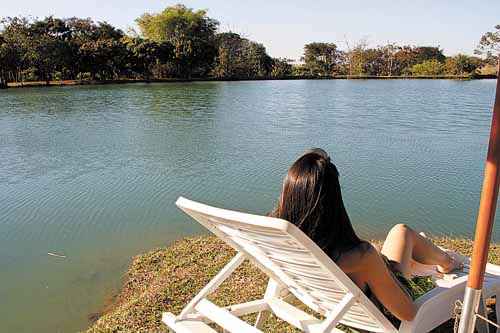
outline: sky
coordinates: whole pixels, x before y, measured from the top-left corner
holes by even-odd
[[[126,31],[130,27],[135,28],[134,19],[146,12],[155,13],[166,7],[180,2],[191,8],[200,9],[208,9],[208,15],[220,21],[220,30],[237,32],[250,39],[264,44],[269,54],[274,57],[284,57],[298,60],[302,56],[304,44],[311,42],[334,42],[342,49],[346,49],[346,40],[352,45],[361,40],[366,40],[370,46],[385,44],[389,41],[400,44],[440,46],[446,55],[454,55],[458,53],[472,54],[481,36],[487,31],[492,31],[495,25],[500,24],[500,0],[494,0],[398,0],[350,0],[346,1],[326,0],[303,1],[259,0],[246,1],[226,0],[188,0],[182,1],[144,0],[20,0],[14,1],[0,0],[0,17],[22,15],[42,18],[49,15],[60,17],[90,17],[98,21],[106,21]]]

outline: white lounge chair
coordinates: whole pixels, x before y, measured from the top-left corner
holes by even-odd
[[[162,321],[172,330],[178,333],[212,333],[217,332],[208,323],[215,323],[227,331],[237,333],[259,333],[266,316],[270,312],[303,331],[312,333],[341,332],[336,327],[338,323],[351,327],[372,332],[428,332],[451,318],[455,301],[463,298],[464,288],[467,278],[464,273],[454,278],[440,279],[436,280],[437,287],[418,299],[418,313],[412,322],[402,322],[398,331],[391,323],[350,279],[318,246],[293,224],[281,219],[247,214],[213,207],[185,199],[181,197],[176,202],[177,206],[239,252],[186,306],[177,317],[171,313],[163,313]],[[205,298],[218,287],[245,259],[249,260],[270,277],[270,282],[262,299],[220,308]],[[500,300],[500,267],[489,263],[484,286],[484,295],[488,297],[495,296]],[[297,308],[284,300],[283,296],[290,293],[311,309],[326,319],[319,319]],[[237,317],[258,312],[257,320],[253,326]],[[499,306],[497,306],[497,318],[500,318]]]

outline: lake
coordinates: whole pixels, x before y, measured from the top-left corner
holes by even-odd
[[[131,257],[154,247],[165,246],[183,236],[205,232],[197,223],[181,213],[173,204],[179,195],[213,205],[262,214],[271,210],[276,202],[287,167],[308,147],[321,147],[328,151],[339,170],[346,206],[356,230],[366,238],[381,238],[394,223],[407,223],[430,234],[472,237],[481,186],[495,87],[495,80],[465,81],[437,80],[299,80],[293,81],[215,82],[114,85],[0,90],[0,321],[4,332],[71,332],[87,328],[89,314],[99,311],[118,288]],[[493,239],[500,242],[500,226],[496,224]],[[48,252],[63,255],[67,258],[49,256]]]

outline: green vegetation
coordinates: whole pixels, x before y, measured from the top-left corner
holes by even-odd
[[[342,52],[334,43],[312,43],[305,46],[303,71],[311,75],[327,76],[334,75],[361,76],[433,76],[456,75],[464,76],[471,75],[484,63],[482,59],[461,54],[454,57],[446,57],[438,47],[426,47],[400,46],[393,44],[384,45],[373,48],[367,48],[366,43],[362,42]]]
[[[201,237],[184,239],[176,242],[168,248],[153,250],[143,255],[134,258],[125,276],[122,289],[102,313],[94,316],[98,318],[86,333],[109,332],[167,332],[166,326],[161,323],[161,312],[170,311],[178,314],[187,302],[234,256],[235,252],[217,238],[210,236]],[[237,270],[210,298],[215,303],[222,306],[258,298],[263,295],[267,281],[264,274],[247,262],[241,266]],[[441,246],[469,255],[472,249],[472,241],[461,239],[440,238],[434,240]],[[265,324],[265,332],[298,332],[296,330],[274,317],[270,317]],[[500,265],[500,245],[491,244],[489,261]],[[433,332],[452,332],[452,323],[448,322]],[[426,288],[427,281],[423,278],[420,283]],[[255,320],[254,316],[247,316],[245,320]]]
[[[235,33],[229,32],[218,34],[215,39],[215,45],[217,52],[216,60],[211,74],[217,78],[225,79],[251,78],[266,77],[275,69],[275,76],[287,75],[286,68],[282,68],[282,61],[278,59],[273,60],[267,53],[264,46],[244,38]]]
[[[442,75],[442,74],[444,70],[444,65],[436,59],[431,59],[433,60],[426,60],[422,63],[416,64],[411,67],[411,73],[414,75]]]
[[[174,51],[171,60],[175,66],[175,70],[171,75],[188,78],[194,75],[199,76],[203,76],[207,75],[209,71],[216,53],[214,41],[219,22],[206,16],[206,11],[202,10],[194,11],[181,5],[176,6],[168,7],[162,12],[157,14],[145,14],[136,20],[142,34],[146,39],[154,41],[158,43],[168,43],[172,45]]]
[[[486,62],[495,65],[500,59],[500,24],[495,26],[495,31],[485,33],[481,38],[478,46],[474,53],[480,55],[484,55],[486,58]]]
[[[0,85],[13,82],[63,80],[86,80],[153,79],[176,78],[184,79],[199,78],[239,79],[265,78],[277,76],[281,77],[291,74],[291,66],[285,60],[272,58],[267,54],[264,46],[244,38],[235,33],[217,33],[219,22],[207,16],[207,12],[203,10],[194,10],[181,5],[174,5],[157,14],[144,14],[136,20],[141,33],[132,32],[127,34],[105,22],[95,22],[90,19],[71,18],[67,19],[48,17],[42,20],[32,20],[23,17],[5,18],[1,21],[0,32]]]
[[[21,82],[61,80],[130,80],[177,79],[243,79],[309,77],[371,77],[424,76],[492,74],[500,49],[500,25],[495,27],[496,31],[487,33],[481,38],[476,52],[481,58],[461,54],[454,57],[446,57],[439,47],[389,44],[370,48],[363,41],[350,45],[347,41],[345,51],[334,43],[313,42],[304,46],[304,56],[301,64],[294,64],[292,60],[271,58],[263,45],[245,38],[233,32],[218,32],[219,22],[209,17],[206,10],[194,10],[178,3],[158,13],[147,13],[136,19],[140,34],[133,31],[127,34],[105,22],[95,22],[91,19],[71,18],[63,19],[50,16],[43,19],[30,19],[23,17],[11,17],[0,20],[0,87]]]
[[[312,43],[304,45],[304,55],[305,69],[308,70],[310,75],[331,75],[337,73],[342,73],[343,71],[344,56],[342,52],[337,49],[337,45],[333,43]]]

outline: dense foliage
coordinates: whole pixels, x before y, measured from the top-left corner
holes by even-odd
[[[217,52],[217,56],[212,73],[216,78],[251,78],[268,76],[272,69],[273,65],[273,60],[266,52],[265,47],[261,44],[254,42],[242,37],[235,33],[229,32],[227,33],[221,33],[216,36],[215,44]]]
[[[304,45],[304,57],[303,59],[311,75],[331,75],[343,70],[341,68],[344,58],[343,52],[339,51],[334,43],[312,43]]]
[[[174,51],[172,60],[175,65],[176,69],[173,74],[180,77],[205,76],[209,71],[215,56],[215,48],[214,41],[219,22],[208,17],[205,10],[194,11],[182,5],[177,5],[167,8],[159,14],[145,14],[136,20],[144,38],[160,43],[167,42],[173,46]]]
[[[389,44],[372,48],[368,48],[365,43],[359,43],[355,47],[341,50],[334,43],[311,43],[304,46],[304,65],[303,72],[312,75],[326,76],[335,75],[360,76],[410,76],[470,75],[474,73],[476,69],[482,65],[482,59],[461,54],[454,57],[446,57],[438,47],[426,47],[400,46],[393,44]]]
[[[127,34],[105,22],[95,22],[91,19],[71,18],[63,19],[50,16],[43,19],[30,19],[22,17],[5,18],[0,21],[0,86],[8,82],[66,80],[96,80],[186,78],[249,79],[274,77],[279,78],[294,76],[404,76],[471,75],[488,65],[492,67],[500,56],[500,25],[496,26],[494,32],[488,32],[481,38],[476,52],[481,58],[461,54],[447,58],[439,47],[389,44],[370,48],[363,41],[342,49],[333,43],[314,42],[304,45],[304,55],[300,64],[293,64],[292,60],[272,58],[268,55],[264,46],[232,32],[218,32],[219,22],[207,16],[207,11],[188,8],[182,5],[174,5],[158,13],[146,13],[136,20],[140,33]]]
[[[149,77],[154,66],[167,63],[171,59],[172,49],[171,44],[154,42],[138,38],[128,37],[120,30],[104,22],[96,23],[89,19],[81,19],[77,18],[63,19],[49,17],[42,20],[31,21],[25,18],[8,18],[3,20],[3,29],[0,35],[0,76],[6,81],[19,81],[65,79],[111,79],[137,77]]]

